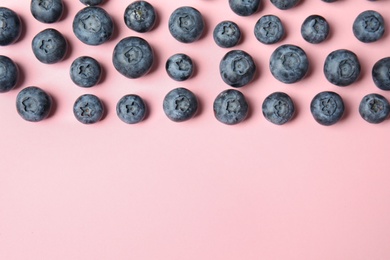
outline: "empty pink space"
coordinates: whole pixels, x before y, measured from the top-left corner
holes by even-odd
[[[368,93],[378,93],[390,100],[390,93],[376,88],[371,75],[372,66],[379,60],[390,55],[390,1],[341,0],[331,3],[315,0],[301,0],[297,6],[289,10],[279,10],[268,0],[263,0],[259,11],[248,17],[237,16],[230,8],[227,0],[148,1],[157,10],[158,20],[154,29],[146,33],[138,33],[127,28],[123,20],[124,9],[132,2],[108,0],[101,6],[113,17],[115,29],[112,39],[100,46],[88,46],[77,39],[72,30],[73,17],[84,7],[79,1],[63,0],[66,8],[60,22],[45,24],[35,20],[30,11],[30,1],[1,0],[0,5],[14,10],[21,18],[24,29],[19,40],[12,45],[0,47],[0,55],[10,56],[20,68],[21,77],[15,89],[0,95],[0,260],[107,260],[200,260],[286,260],[316,259],[321,260],[390,260],[390,169],[389,165],[390,121],[375,125],[363,120],[358,111],[360,100]],[[213,110],[214,99],[222,90],[231,89],[219,76],[219,63],[223,56],[231,49],[244,50],[252,56],[257,66],[256,78],[249,84],[239,89],[247,98],[251,109],[245,122],[232,126],[225,125],[216,120]],[[149,74],[137,79],[128,79],[117,72],[112,63],[112,52],[118,42],[127,36],[139,36],[148,41],[154,51],[155,63]],[[273,51],[282,44],[292,44],[302,47],[310,60],[310,71],[304,79],[294,84],[284,84],[273,77],[269,69],[269,60]],[[327,82],[322,68],[328,54],[336,49],[349,49],[358,55],[362,70],[358,81],[348,87],[339,87]],[[206,26],[204,34],[198,41],[188,44],[180,43],[171,36],[168,27],[169,15],[179,6],[192,6],[202,13]],[[51,94],[55,105],[49,118],[37,123],[26,122],[16,113],[16,95],[27,86],[38,86]],[[64,61],[50,65],[39,62],[32,53],[31,42],[35,34],[47,28],[55,28],[65,36],[70,47]],[[175,123],[166,118],[162,106],[164,97],[170,90],[183,86],[197,95],[200,106],[197,116],[185,122]],[[346,109],[343,118],[334,125],[326,127],[316,123],[310,111],[310,101],[321,91],[333,91],[342,96]],[[295,102],[296,114],[292,121],[280,127],[268,122],[262,114],[262,103],[267,96],[276,91],[286,92]],[[352,31],[353,20],[366,9],[380,12],[384,18],[387,31],[379,41],[367,44],[357,40]],[[76,58],[83,55],[92,56],[101,63],[104,72],[101,82],[92,88],[82,88],[75,85],[69,75],[70,66]],[[75,119],[72,109],[75,100],[82,94],[93,94],[101,98],[107,111],[102,121],[92,125],[83,125]],[[116,104],[125,94],[137,94],[145,100],[149,111],[145,120],[135,125],[124,124],[116,115]],[[256,40],[253,31],[257,19],[268,14],[278,15],[285,27],[286,35],[279,44],[265,45]],[[331,30],[329,38],[321,44],[310,44],[301,37],[300,28],[305,18],[313,14],[319,14],[328,20]],[[165,61],[174,53],[185,53],[193,59],[196,68],[193,77],[183,83],[172,80],[165,71]],[[213,28],[224,19],[234,21],[241,29],[243,38],[236,47],[228,49],[219,48],[213,40]]]

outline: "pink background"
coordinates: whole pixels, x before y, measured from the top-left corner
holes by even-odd
[[[0,54],[9,56],[20,66],[23,76],[16,89],[0,95],[0,260],[72,259],[191,260],[327,259],[390,260],[390,172],[389,161],[390,119],[379,125],[368,124],[358,114],[358,105],[363,96],[369,93],[380,93],[390,100],[390,93],[378,89],[371,79],[371,68],[376,61],[390,55],[390,38],[388,32],[379,42],[368,44],[360,43],[353,35],[351,27],[356,15],[367,9],[378,10],[383,16],[390,31],[390,1],[340,0],[334,3],[326,3],[319,0],[302,0],[298,6],[288,11],[279,10],[266,0],[259,12],[250,17],[239,17],[231,11],[226,0],[192,0],[170,1],[148,0],[158,11],[159,21],[157,27],[149,33],[139,34],[127,28],[122,19],[124,10],[131,1],[107,1],[103,6],[115,21],[116,31],[113,39],[104,45],[93,47],[82,44],[73,34],[71,27],[73,16],[84,6],[78,1],[65,0],[66,12],[60,22],[48,25],[36,21],[29,12],[29,1],[1,0],[1,5],[11,8],[21,16],[26,29],[17,44],[0,48]],[[251,107],[250,117],[237,126],[224,126],[213,117],[212,104],[218,93],[229,88],[221,79],[218,72],[219,61],[228,50],[220,48],[213,42],[212,32],[216,24],[223,20],[234,20],[244,33],[243,42],[235,48],[251,53],[260,72],[251,84],[240,89],[246,95]],[[129,80],[115,71],[111,62],[112,51],[118,40],[131,35],[139,35],[149,41],[156,54],[156,67],[142,79]],[[276,47],[285,43],[297,44],[305,50],[311,62],[311,71],[305,79],[293,85],[285,85],[273,78],[268,68],[269,57]],[[322,70],[324,59],[331,51],[342,48],[354,51],[361,61],[362,75],[358,82],[345,88],[336,87],[325,79]],[[15,98],[20,89],[35,84],[50,93],[56,104],[53,116],[41,122],[32,123],[22,120],[15,110]],[[197,43],[181,44],[169,34],[167,23],[172,10],[185,5],[193,6],[203,14],[207,26],[205,34]],[[66,36],[71,47],[66,60],[54,65],[38,63],[31,50],[31,40],[38,32],[49,27],[56,28]],[[182,123],[171,122],[163,113],[162,101],[166,93],[175,87],[186,87],[197,95],[201,104],[200,113],[192,120]],[[336,91],[343,97],[347,109],[344,119],[332,127],[324,127],[314,121],[309,108],[313,95],[326,90]],[[261,112],[261,105],[265,97],[276,91],[284,91],[292,97],[297,107],[297,116],[285,126],[277,126],[266,121]],[[103,81],[96,87],[85,89],[75,86],[69,76],[69,66],[80,55],[90,55],[102,63],[105,72]],[[74,118],[72,107],[77,97],[86,93],[95,94],[102,99],[108,112],[103,121],[93,125],[83,125]],[[145,121],[137,125],[127,125],[118,119],[115,110],[116,103],[123,95],[132,93],[143,96],[151,112]],[[287,36],[281,43],[267,46],[258,42],[253,35],[253,28],[256,21],[264,14],[278,14],[287,29]],[[320,14],[329,21],[332,33],[326,42],[314,46],[306,42],[300,36],[300,24],[310,14]],[[167,58],[176,52],[184,52],[194,59],[197,68],[195,77],[180,84],[169,78],[164,67]]]

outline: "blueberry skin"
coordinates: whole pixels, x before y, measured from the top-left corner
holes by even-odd
[[[304,39],[308,42],[313,44],[317,44],[322,42],[327,39],[330,29],[329,25],[325,18],[319,15],[311,15],[305,19],[301,27],[301,34]]]
[[[236,46],[239,42],[241,38],[241,32],[237,24],[231,21],[222,21],[214,28],[213,35],[214,40],[217,45],[223,48],[230,48]]]
[[[19,71],[18,67],[14,62],[13,60],[6,56],[0,55],[0,93],[4,93],[9,91],[15,87],[19,79]]]
[[[94,6],[102,4],[105,1],[103,0],[80,0],[81,3],[88,6]]]
[[[32,122],[37,122],[42,120],[48,117],[50,113],[52,106],[52,100],[51,96],[47,94],[44,90],[34,86],[30,86],[25,88],[18,93],[16,100],[16,108],[18,113],[24,120]]]
[[[143,33],[150,31],[154,27],[156,20],[157,15],[153,6],[149,3],[145,1],[136,1],[127,6],[124,15],[124,20],[127,27],[137,32]]]
[[[385,29],[385,23],[383,17],[376,11],[369,10],[363,12],[358,15],[353,24],[353,32],[356,38],[360,41],[366,43],[374,42],[380,39],[384,35]]]
[[[382,122],[388,118],[390,113],[390,105],[387,99],[381,95],[372,93],[374,94],[369,94],[363,97],[363,98],[360,103],[359,108],[359,112],[362,118],[366,121],[373,124],[378,124]]]
[[[257,12],[261,3],[261,0],[254,0],[250,1],[246,0],[229,0],[229,5],[232,11],[238,15],[241,16],[249,16]]]
[[[201,13],[196,9],[192,7],[185,6],[176,9],[171,15],[169,19],[169,30],[171,34],[174,38],[180,42],[185,43],[191,43],[199,39],[202,35],[204,30],[205,24],[204,20]]]
[[[177,88],[170,91],[165,97],[163,103],[163,110],[169,119],[175,122],[182,122],[190,119],[194,117],[198,109],[198,101],[196,96],[189,90],[185,88]]]
[[[85,56],[81,56],[74,60],[71,65],[70,70],[70,76],[73,82],[77,85],[81,87],[88,88],[97,85],[101,78],[102,70],[100,65],[98,61],[91,57]]]
[[[351,51],[343,49],[339,49],[341,50],[336,50],[330,53],[327,57],[324,64],[324,74],[328,81],[333,84],[339,86],[347,86],[355,82],[359,77],[361,69],[360,63],[356,54]]]
[[[232,50],[227,53],[222,59],[220,63],[219,70],[220,68],[220,74],[224,82],[229,85],[236,88],[242,87],[246,85],[252,81],[254,77],[256,70],[256,66],[252,58],[249,54],[244,51],[240,50]]]
[[[329,3],[334,2],[338,0],[323,0],[321,1]]]
[[[17,41],[19,38],[21,34],[22,26],[20,18],[17,13],[16,13],[12,10],[5,7],[0,7],[0,46],[6,46],[11,44]]]
[[[75,102],[73,106],[73,112],[76,119],[80,122],[84,124],[93,124],[101,120],[103,116],[104,112],[104,108],[103,104],[100,99],[96,96],[91,94],[85,94],[81,96],[75,101]]]
[[[132,36],[123,39],[118,43],[114,49],[112,59],[115,69],[123,75],[129,78],[138,78],[147,74],[150,70],[153,64],[154,60],[154,56],[153,51],[151,47],[146,40],[139,37]]]
[[[95,45],[100,45],[108,41],[112,36],[114,30],[114,26],[113,21],[109,14],[103,9],[95,6],[86,7],[79,11],[75,16],[73,22],[73,31],[76,37],[82,42],[88,45],[97,46]]]
[[[254,29],[254,34],[257,40],[265,44],[273,44],[278,42],[282,39],[285,34],[284,26],[283,25],[279,17],[278,17],[274,15],[265,15],[260,18],[256,23]]]
[[[282,82],[287,84],[291,84],[299,81],[304,78],[308,71],[309,67],[309,61],[306,54],[303,49],[297,46],[289,44],[285,44],[277,48],[272,54],[270,60],[270,70],[273,76],[278,80]]]
[[[166,63],[166,70],[169,76],[173,79],[177,81],[183,81],[189,79],[192,75],[194,70],[194,66],[192,61],[190,57],[185,54],[180,53],[174,55],[170,57],[169,58]]]
[[[32,49],[35,56],[40,62],[47,64],[53,64],[58,62],[64,59],[68,49],[68,45],[67,41],[61,33],[53,28],[49,28],[42,31],[35,36],[32,41]]]
[[[380,60],[375,63],[372,69],[372,77],[374,82],[377,87],[383,90],[390,90],[390,57],[387,57]]]
[[[340,95],[334,92],[328,91],[323,91],[325,92],[318,93],[312,100],[310,105],[310,109],[313,116],[316,121],[320,124],[325,126],[329,126],[334,124],[338,122],[342,117],[345,109],[343,100]]]
[[[62,0],[31,0],[30,9],[31,12],[34,18],[39,21],[43,23],[53,23],[58,21],[61,17],[63,13],[64,7]]]
[[[117,115],[124,123],[131,124],[135,124],[140,122],[145,118],[147,109],[146,105],[141,97],[137,95],[124,95],[118,102],[116,107],[116,111]]]
[[[299,0],[271,0],[271,3],[276,7],[279,9],[284,10],[290,9],[297,5],[299,2]]]
[[[264,101],[262,105],[262,111],[265,118],[269,121],[277,125],[282,125],[286,123],[292,119],[295,113],[295,107],[292,99],[286,93],[280,92],[276,92],[269,95]]]
[[[240,91],[233,89],[229,89],[220,93],[215,99],[213,105],[213,109],[215,117],[218,121],[224,124],[229,125],[234,125],[239,123],[245,120],[248,114],[249,110],[249,106],[244,95]]]

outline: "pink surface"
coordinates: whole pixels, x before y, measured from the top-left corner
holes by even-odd
[[[116,27],[115,37],[109,42],[96,48],[78,42],[71,29],[73,17],[83,6],[79,1],[66,1],[66,14],[60,22],[48,26],[36,21],[29,12],[29,1],[2,0],[1,5],[11,8],[21,16],[26,30],[16,44],[0,48],[0,54],[10,56],[20,67],[24,75],[17,88],[0,96],[1,135],[0,140],[0,260],[80,259],[189,260],[281,259],[390,260],[390,173],[389,162],[390,120],[378,125],[367,124],[358,114],[358,104],[365,94],[376,92],[390,99],[390,93],[377,89],[371,78],[371,68],[376,61],[390,55],[390,38],[387,31],[383,39],[375,43],[363,44],[354,37],[351,29],[353,21],[360,12],[370,9],[380,11],[390,29],[390,1],[341,0],[331,4],[316,0],[306,0],[293,9],[285,11],[278,10],[267,0],[259,12],[250,17],[239,17],[231,11],[226,0],[148,1],[158,10],[159,20],[157,27],[149,33],[139,34],[128,29],[122,20],[122,15],[129,1],[108,1],[103,6],[113,17]],[[237,22],[244,34],[243,42],[237,48],[251,53],[260,71],[253,83],[240,89],[246,95],[251,107],[250,117],[237,126],[224,126],[213,117],[212,104],[218,93],[229,88],[221,79],[218,72],[219,61],[228,50],[220,48],[213,42],[212,31],[218,22],[229,19]],[[140,79],[130,80],[116,72],[111,62],[112,51],[118,40],[131,35],[139,35],[149,41],[155,51],[157,62],[152,72]],[[276,47],[286,43],[297,44],[305,50],[311,62],[311,71],[305,79],[293,85],[285,85],[273,78],[268,68],[269,57]],[[331,51],[341,48],[350,49],[358,55],[362,65],[362,76],[356,84],[343,88],[332,85],[324,77],[322,70],[324,59]],[[178,6],[191,5],[203,13],[207,26],[206,34],[197,43],[180,44],[169,33],[167,25],[170,13]],[[24,122],[15,110],[15,98],[20,89],[35,84],[50,93],[56,102],[54,114],[40,123]],[[30,45],[32,38],[40,31],[49,27],[56,28],[64,34],[70,43],[71,51],[65,60],[55,65],[44,65],[34,58]],[[183,123],[173,123],[163,114],[162,101],[166,93],[176,87],[186,87],[198,95],[202,111],[193,119]],[[310,101],[315,94],[327,90],[335,91],[343,97],[347,110],[344,119],[330,128],[315,123],[309,109]],[[261,113],[261,105],[265,97],[276,91],[284,91],[292,97],[298,110],[295,119],[282,127],[267,122]],[[73,60],[82,55],[89,55],[100,61],[106,71],[102,83],[90,89],[83,89],[72,84],[68,71]],[[82,125],[73,117],[72,106],[77,97],[86,93],[95,94],[103,100],[108,112],[103,121],[93,125]],[[145,99],[150,111],[146,120],[138,125],[127,125],[118,119],[115,112],[116,103],[124,94],[136,93]],[[288,34],[281,43],[268,46],[259,43],[252,34],[255,21],[265,14],[276,14],[282,19]],[[197,66],[196,76],[180,84],[170,79],[164,69],[165,60],[176,52],[184,52],[193,58]],[[300,24],[310,14],[320,14],[329,21],[332,32],[330,38],[322,44],[312,45],[304,41],[300,34]]]

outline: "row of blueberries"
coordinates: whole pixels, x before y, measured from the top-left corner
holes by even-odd
[[[40,88],[33,86],[25,88],[18,93],[16,100],[16,106],[18,114],[24,119],[28,121],[37,122],[47,118],[50,113],[53,101],[49,94]],[[215,117],[218,121],[227,125],[234,125],[244,121],[248,114],[249,106],[244,95],[239,91],[235,89],[229,89],[220,93],[214,100],[213,109]],[[175,88],[166,95],[163,101],[163,110],[168,118],[174,122],[181,122],[186,121],[194,117],[198,110],[198,100],[195,94],[186,88]],[[339,94],[329,91],[325,91],[316,95],[311,101],[310,108],[312,114],[314,118],[319,124],[327,126],[335,124],[342,118],[345,109],[343,100]],[[280,92],[275,92],[270,95],[263,101],[262,110],[264,117],[269,121],[277,125],[282,125],[290,121],[293,117],[295,113],[295,108],[293,100],[286,93]],[[102,102],[97,96],[90,94],[84,94],[77,99],[73,106],[73,112],[76,119],[83,124],[92,124],[101,120],[104,113],[104,107]],[[363,119],[370,123],[377,124],[382,122],[390,116],[390,104],[386,98],[378,94],[368,94],[360,101],[359,112]],[[146,104],[140,96],[132,94],[122,97],[117,104],[116,109],[117,116],[124,122],[128,124],[135,124],[144,120],[147,110]]]

